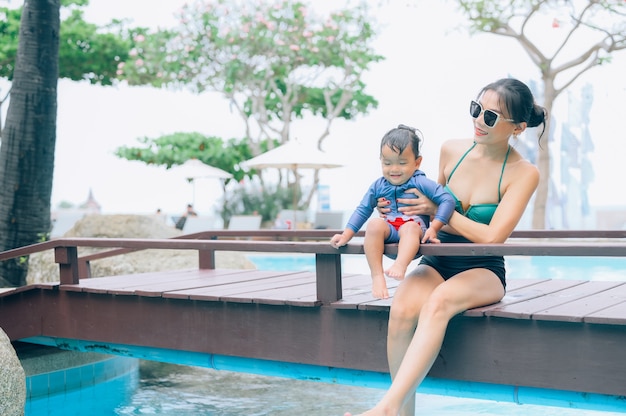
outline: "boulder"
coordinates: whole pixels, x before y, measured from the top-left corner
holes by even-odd
[[[166,224],[161,219],[147,215],[104,215],[95,214],[86,216],[75,224],[63,237],[116,238],[140,238],[147,239],[151,238],[160,239],[170,238],[183,234],[180,230]],[[198,267],[198,253],[194,250],[143,250],[136,252],[91,262],[92,277],[119,275],[158,271],[189,269]],[[54,261],[54,253],[50,250],[47,252],[30,255],[27,279],[28,284],[59,281],[58,265]],[[233,252],[217,251],[216,256],[216,267],[221,268],[254,269],[254,265],[241,252]],[[103,249],[81,248],[78,256],[89,254]]]
[[[9,339],[5,332],[0,327],[0,415],[5,416],[20,416],[24,415],[24,411],[26,399],[26,393],[25,372]]]

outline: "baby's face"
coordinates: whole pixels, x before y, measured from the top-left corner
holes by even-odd
[[[421,157],[416,158],[410,146],[406,147],[403,152],[399,154],[388,146],[383,146],[381,154],[381,164],[383,177],[389,181],[392,185],[399,185],[408,181],[419,167],[421,162]]]

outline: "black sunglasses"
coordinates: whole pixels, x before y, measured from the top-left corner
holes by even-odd
[[[477,119],[482,113],[485,125],[490,128],[494,127],[500,119],[511,122],[515,121],[512,119],[503,118],[500,114],[488,109],[484,110],[481,104],[473,100],[472,99],[470,106],[470,114],[472,118]]]

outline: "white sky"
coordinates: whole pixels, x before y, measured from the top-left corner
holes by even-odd
[[[468,102],[482,86],[498,78],[512,76],[524,81],[539,80],[538,72],[520,46],[514,41],[491,35],[468,36],[465,31],[453,31],[454,27],[465,25],[448,2],[384,2],[376,17],[383,26],[376,42],[378,50],[387,60],[374,66],[365,79],[369,93],[379,100],[379,108],[367,116],[348,122],[338,122],[332,126],[325,150],[344,156],[346,167],[322,172],[322,182],[330,186],[331,210],[352,210],[369,184],[379,174],[378,143],[385,132],[400,123],[419,127],[425,135],[423,170],[433,178],[436,174],[439,146],[444,139],[471,136],[471,120],[467,113]],[[136,138],[146,136],[153,138],[169,133],[194,131],[225,138],[240,137],[243,132],[241,121],[229,112],[228,103],[215,93],[198,95],[149,88],[101,87],[61,80],[59,84],[58,129],[52,207],[65,200],[78,205],[85,201],[90,189],[106,213],[152,213],[158,207],[171,214],[179,214],[193,197],[192,186],[158,168],[150,168],[141,163],[122,160],[113,156],[114,149],[123,145],[137,145]],[[626,197],[616,190],[615,177],[626,153],[626,135],[621,125],[626,97],[625,68],[626,54],[616,55],[612,64],[594,69],[579,79],[570,89],[577,96],[587,82],[594,86],[594,105],[591,112],[591,130],[596,145],[592,159],[596,178],[591,186],[590,199],[593,205],[626,205]],[[86,18],[97,23],[125,17],[142,26],[168,26],[174,23],[173,12],[185,1],[179,0],[91,0]],[[202,180],[195,188],[195,204],[200,213],[208,214],[221,193],[215,180]],[[324,127],[319,121],[305,120],[294,125],[293,137],[317,137]],[[561,121],[567,118],[562,97],[554,111]],[[329,8],[338,2],[330,0],[315,0],[315,7]],[[545,36],[550,37],[552,28],[546,28]]]

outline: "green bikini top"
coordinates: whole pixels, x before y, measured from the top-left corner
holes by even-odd
[[[451,172],[446,183],[445,188],[454,198],[456,202],[455,210],[465,216],[474,221],[485,224],[489,224],[496,210],[501,199],[501,188],[500,190],[503,175],[506,164],[511,148],[509,145],[503,164],[501,174],[498,185],[498,203],[482,204],[472,205],[465,211],[462,204],[449,187],[448,184],[454,173],[460,164],[471,150],[475,147],[476,143],[475,143],[465,152]]]

